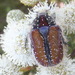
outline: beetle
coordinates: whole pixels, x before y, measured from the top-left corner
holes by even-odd
[[[43,66],[47,67],[56,65],[62,61],[63,55],[63,42],[62,37],[63,39],[62,34],[62,32],[59,26],[57,25],[56,24],[52,17],[47,14],[48,13],[44,14],[46,13],[42,13],[38,15],[33,22],[33,28],[31,32],[31,41],[33,49],[34,54],[37,61]]]

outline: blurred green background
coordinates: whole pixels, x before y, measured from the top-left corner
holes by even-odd
[[[19,9],[23,11],[24,12],[28,12],[26,11],[27,7],[22,4],[21,4],[19,0],[0,0],[0,34],[2,32],[3,28],[6,24],[6,16],[9,11],[13,9]]]
[[[25,13],[29,12],[28,11],[27,8],[31,8],[32,7],[25,6],[22,4],[21,4],[19,0],[0,0],[0,32],[2,35],[4,26],[6,26],[7,25],[6,20],[6,16],[9,11],[13,9],[19,9],[23,11]],[[72,58],[74,58],[75,56],[75,34],[71,34],[67,35],[69,40],[68,45],[69,45],[69,49],[68,53],[70,53]],[[67,2],[67,4],[70,0],[57,0],[58,4],[60,1],[64,2]],[[0,54],[4,53],[3,52],[0,46]],[[24,74],[27,75],[30,73],[28,72],[26,73]],[[55,0],[53,0],[53,1],[54,1]]]

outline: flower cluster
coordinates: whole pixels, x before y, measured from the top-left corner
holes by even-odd
[[[74,3],[70,3],[64,6],[65,6],[57,11],[57,14],[59,14],[57,15],[58,16],[57,18],[57,22],[62,25],[63,28],[64,28],[64,32],[67,32],[67,34],[73,33],[72,32],[75,33],[75,4]],[[59,13],[60,12],[60,13]],[[59,15],[59,16],[58,15]],[[58,20],[59,19],[59,20]]]
[[[61,63],[55,66],[51,67],[45,67],[40,65],[36,60],[33,52],[33,48],[31,47],[31,43],[30,36],[33,25],[33,22],[36,17],[39,13],[43,13],[44,12],[48,13],[48,15],[53,17],[55,19],[56,23],[57,24],[59,25],[61,29],[64,37],[65,32],[64,34],[63,32],[67,31],[67,35],[68,34],[75,31],[75,29],[74,25],[75,21],[74,22],[75,15],[74,10],[75,12],[75,6],[70,4],[66,5],[64,6],[66,7],[59,8],[53,3],[50,4],[50,7],[47,3],[47,1],[44,2],[40,2],[30,10],[28,14],[24,14],[22,11],[18,10],[14,10],[10,11],[7,15],[7,22],[8,24],[6,28],[5,26],[4,32],[5,33],[1,35],[1,40],[2,48],[5,53],[7,58],[16,65],[19,66],[25,67],[30,66],[36,65],[38,66],[37,69],[37,73],[34,75],[74,75],[75,71],[75,60],[72,60],[67,54],[67,49],[64,45],[64,55],[63,59]],[[11,71],[11,68],[7,68],[12,66],[5,67],[6,66],[4,66],[5,69],[4,70],[6,69],[7,71],[5,72],[9,73],[8,69],[10,69]],[[33,2],[30,2],[31,0],[22,0],[22,1],[31,3]],[[32,0],[35,4],[38,0]],[[4,58],[5,60],[4,62],[7,61],[6,58]],[[4,75],[4,71],[2,71],[3,75]],[[10,75],[14,75],[14,74],[8,74]],[[19,75],[20,74],[16,74],[15,75]],[[0,59],[3,62],[2,59]],[[5,64],[6,65],[9,63]],[[1,64],[2,65],[3,67],[3,64]],[[15,71],[14,72],[12,71],[14,73]]]
[[[22,4],[23,3],[24,5],[33,6],[40,0],[20,0]]]
[[[5,55],[3,55],[1,56],[0,54],[0,75],[22,75],[23,73],[19,71],[20,67],[18,67],[8,60]]]
[[[73,59],[67,58],[65,57],[61,64],[54,67],[47,67],[49,68],[39,66],[37,69],[37,73],[34,75],[44,75],[42,74],[49,75],[74,75],[75,71],[74,68],[75,70],[75,59],[71,60]]]
[[[2,44],[3,49],[6,53],[7,55],[5,56],[9,57],[7,58],[19,66],[22,66],[20,65],[25,66],[27,65],[28,67],[28,63],[30,66],[35,63],[33,59],[34,59],[32,55],[32,50],[30,46],[30,42],[29,44],[30,39],[27,37],[29,37],[29,33],[31,29],[31,25],[30,27],[27,23],[29,23],[24,19],[23,18],[22,16],[24,16],[20,13],[23,13],[19,10],[12,10],[14,11],[10,11],[7,16],[7,20],[8,24],[6,28],[4,30],[4,35],[2,35],[2,42],[3,46]],[[16,14],[15,13],[16,11],[18,13]],[[20,16],[18,18],[17,14],[18,15]],[[15,16],[13,15],[15,14]],[[16,15],[17,17],[15,17]]]

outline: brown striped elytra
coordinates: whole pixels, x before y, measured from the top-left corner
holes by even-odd
[[[31,40],[33,47],[34,50],[33,50],[36,60],[43,66],[47,66],[45,67],[51,66],[55,66],[53,65],[59,64],[63,57],[63,43],[62,36],[62,32],[59,26],[55,24],[55,23],[51,16],[48,16],[48,14],[42,14],[37,17],[36,18],[34,21],[33,30],[32,28],[31,36]]]

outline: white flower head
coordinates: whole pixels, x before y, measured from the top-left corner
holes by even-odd
[[[24,4],[24,5],[33,6],[40,0],[20,0],[20,2]]]
[[[6,55],[10,61],[11,61],[15,64],[19,66],[22,66],[20,65],[25,66],[33,66],[31,65],[35,64],[34,59],[32,52],[32,51],[30,43],[30,36],[29,35],[31,30],[31,26],[28,25],[29,22],[24,19],[21,19],[20,21],[16,20],[17,15],[16,18],[14,15],[16,22],[15,20],[14,24],[12,19],[14,18],[11,18],[11,22],[8,22],[8,24],[6,28],[4,29],[4,33],[1,37],[2,39],[1,43],[2,41],[2,47],[4,51],[6,54]],[[14,13],[11,11],[12,13],[12,15],[6,17],[9,17],[9,18],[6,18],[10,20],[10,18],[11,17]],[[17,14],[19,16],[17,12],[15,14]],[[17,18],[19,19],[19,17]]]
[[[23,65],[21,66],[26,66],[30,65],[30,66],[34,64],[34,59],[32,54],[32,50],[30,46],[30,45],[29,41],[30,43],[29,34],[28,36],[31,26],[30,28],[27,24],[26,26],[26,22],[28,21],[22,20],[18,22],[19,23],[15,25],[11,25],[11,27],[8,23],[8,25],[3,36],[2,35],[3,43],[2,41],[3,45],[2,46],[4,51],[5,51],[7,55],[6,56],[13,62],[15,62],[13,63],[19,65],[17,66]]]
[[[22,75],[23,73],[19,71],[20,69],[20,67],[15,66],[13,63],[8,60],[4,54],[1,56],[0,54],[0,75]]]
[[[31,9],[29,11],[28,15],[26,15],[27,18],[30,22],[31,24],[33,22],[35,18],[39,16],[41,14],[48,14],[48,16],[51,16],[56,22],[56,10],[57,8],[55,3],[51,3],[49,6],[46,0],[45,2],[40,2]]]
[[[72,3],[70,3],[64,6],[64,7],[59,9],[57,12],[57,19],[58,25],[59,23],[62,27],[64,32],[68,32],[66,33],[69,34],[73,32],[74,34],[75,32],[75,5]],[[60,12],[60,13],[59,14],[59,12]]]
[[[37,73],[34,75],[74,75],[75,73],[75,59],[72,60],[72,59],[65,57],[61,64],[58,65],[53,67],[43,67],[39,66],[37,69]]]
[[[6,19],[7,23],[12,23],[13,21],[13,23],[22,19],[25,17],[23,12],[21,10],[17,9],[13,10],[12,10],[8,12],[7,17]],[[17,12],[17,13],[16,14],[16,12]]]

